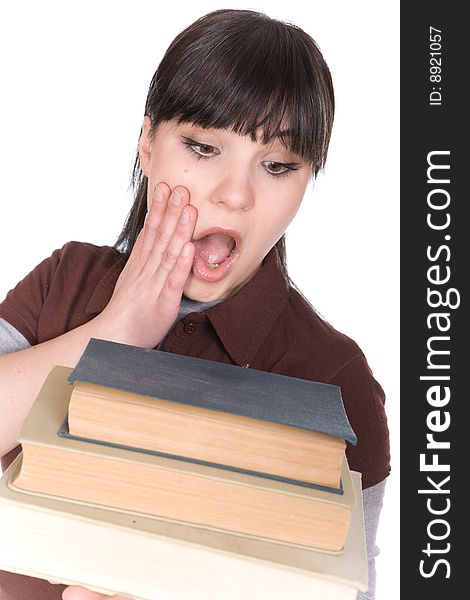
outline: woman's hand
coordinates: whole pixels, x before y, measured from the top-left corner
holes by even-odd
[[[124,596],[118,595],[111,596],[98,593],[90,591],[84,588],[75,586],[72,586],[67,588],[63,591],[62,596],[63,600],[130,600],[129,598]]]
[[[172,190],[164,183],[159,183],[154,191],[152,202],[144,224],[128,260],[116,284],[114,292],[108,304],[101,314],[93,320],[93,335],[119,342],[151,348],[157,345],[167,333],[177,316],[185,283],[192,267],[194,252],[194,244],[190,242],[197,219],[197,209],[189,204],[189,192],[185,187],[178,186]]]

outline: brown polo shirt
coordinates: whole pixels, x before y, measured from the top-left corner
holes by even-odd
[[[319,317],[306,300],[284,280],[274,248],[268,255],[258,273],[233,297],[200,313],[190,313],[177,324],[160,349],[166,351],[332,384],[340,386],[347,415],[358,439],[356,447],[348,445],[346,451],[350,467],[363,473],[363,487],[367,488],[385,479],[389,472],[389,442],[383,390],[375,380],[364,356],[357,344]],[[0,316],[17,329],[33,345],[52,339],[92,319],[106,307],[125,262],[112,248],[71,241],[39,265],[10,291],[0,307]],[[0,572],[0,592],[6,600],[60,600],[63,586],[53,586],[41,580]],[[2,465],[5,469],[20,448],[3,458]],[[295,397],[291,408],[295,412]]]
[[[350,468],[362,472],[364,489],[381,481],[389,474],[389,444],[383,390],[375,380],[362,352],[355,342],[337,331],[320,317],[297,291],[286,283],[279,266],[277,253],[274,248],[268,255],[258,273],[233,297],[200,313],[190,313],[178,323],[160,350],[332,384],[340,386],[347,415],[358,439],[356,447],[348,444],[347,452]],[[41,263],[14,288],[0,305],[0,316],[21,332],[32,345],[54,338],[92,319],[104,309],[111,296],[118,277],[124,265],[124,260],[114,249],[76,242],[70,242]],[[291,408],[295,412],[295,397]]]

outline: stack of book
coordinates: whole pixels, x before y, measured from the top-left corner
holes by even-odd
[[[0,568],[148,600],[231,598],[278,599],[306,595],[337,600],[356,599],[357,591],[367,589],[360,475],[349,470],[345,456],[345,440],[355,442],[337,387],[219,363],[92,339],[75,370],[56,366],[49,375],[22,428],[19,440],[24,450],[4,475],[0,492],[0,528],[4,542],[0,548]]]

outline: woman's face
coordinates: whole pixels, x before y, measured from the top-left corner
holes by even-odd
[[[152,139],[148,137],[150,118],[145,116],[139,151],[142,170],[149,180],[148,199],[152,197],[156,185],[161,181],[173,188],[178,185],[186,187],[190,195],[190,203],[197,208],[198,216],[193,237],[196,249],[193,266],[184,289],[185,296],[191,299],[206,302],[217,299],[223,300],[233,295],[255,274],[267,254],[283,234],[299,208],[309,179],[310,167],[299,156],[288,150],[277,139],[267,145],[224,129],[206,129],[186,123],[164,122],[159,125]]]

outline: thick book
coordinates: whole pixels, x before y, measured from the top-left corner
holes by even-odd
[[[332,487],[338,487],[346,440],[355,444],[356,438],[347,419],[339,387],[232,365],[100,340],[92,339],[70,377],[74,384],[69,411],[69,431],[71,435],[155,451],[171,456],[182,456],[210,463],[217,463]]]
[[[316,486],[287,483],[266,477],[238,472],[95,443],[64,438],[57,434],[66,416],[72,387],[67,381],[70,369],[63,367],[53,367],[23,424],[18,440],[23,446],[23,462],[15,484],[20,489],[140,513],[168,518],[201,526],[233,531],[281,542],[306,546],[334,552],[340,552],[344,545],[355,501],[350,471],[344,459],[342,473],[342,494],[326,491]]]
[[[333,600],[356,600],[358,590],[365,591],[367,587],[367,565],[365,547],[360,474],[352,471],[352,480],[358,500],[354,510],[343,554],[330,554],[170,521],[63,501],[54,498],[19,492],[13,484],[21,463],[21,454],[4,474],[0,482],[0,569],[73,585],[80,585],[106,594],[119,593],[140,600],[154,600],[159,597],[168,600],[206,600],[210,598],[264,600],[291,600],[295,598],[313,598]]]

